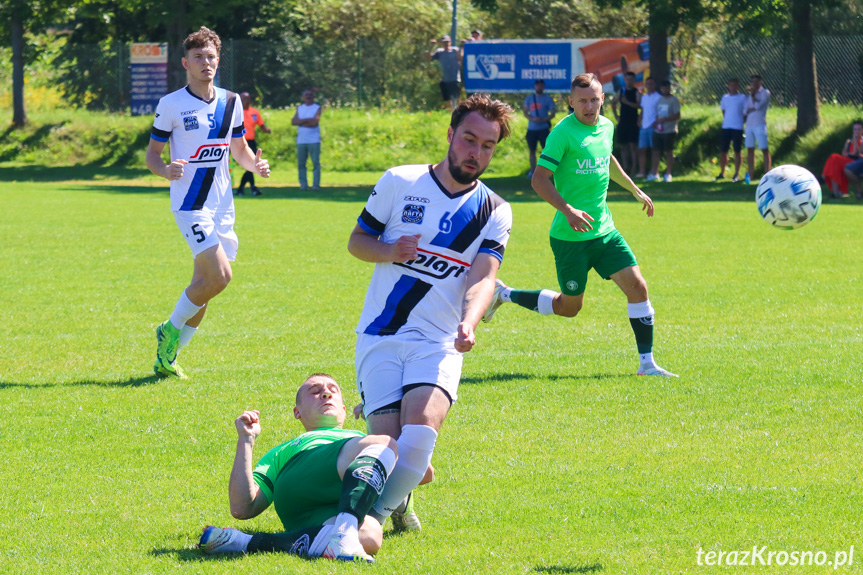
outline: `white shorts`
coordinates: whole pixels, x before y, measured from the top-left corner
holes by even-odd
[[[194,258],[205,250],[215,246],[221,244],[229,261],[235,261],[238,249],[238,238],[233,229],[235,218],[234,209],[224,212],[213,214],[203,211],[173,211],[178,226],[192,251]]]
[[[356,352],[357,387],[364,405],[364,413],[368,415],[376,410],[403,399],[403,388],[412,384],[431,384],[443,389],[454,403],[457,399],[457,391],[462,369],[463,355],[454,349],[454,341],[444,342],[434,342],[427,339],[419,332],[410,331],[390,336],[381,336],[358,334]]]
[[[762,150],[768,149],[767,127],[765,123],[764,125],[752,126],[747,125],[745,128],[745,145],[747,149],[755,148],[757,143],[758,148]]]

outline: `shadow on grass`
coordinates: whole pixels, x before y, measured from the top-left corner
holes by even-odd
[[[23,139],[16,145],[12,145],[8,147],[0,153],[0,161],[8,161],[15,157],[19,148],[39,148],[44,146],[44,142],[50,135],[53,130],[61,128],[67,122],[62,122],[55,124],[46,124],[41,126],[32,134]],[[10,126],[0,136],[0,142],[6,142],[10,136],[16,129]]]
[[[246,555],[242,553],[225,553],[208,555],[196,549],[180,548],[155,548],[149,551],[150,555],[158,557],[169,555],[173,556],[179,561],[189,562],[220,561],[231,561],[243,558]]]
[[[101,167],[90,164],[83,165],[50,167],[39,165],[0,166],[0,181],[9,182],[13,181],[20,182],[55,182],[75,180],[84,181],[110,179],[135,179],[150,174],[149,170],[136,168],[112,167]],[[146,188],[149,192],[166,191],[167,186],[163,188]],[[136,190],[136,186],[128,186],[124,191],[128,192]]]
[[[603,571],[604,567],[599,562],[591,565],[575,566],[556,565],[552,566],[538,566],[533,568],[532,571],[539,573],[560,574],[591,573]]]
[[[580,375],[542,375],[523,373],[506,373],[481,377],[464,377],[460,380],[460,384],[465,385],[505,382],[512,381],[537,380],[547,380],[560,381],[601,380],[625,377],[635,377],[635,374],[629,373],[615,373]]]
[[[21,383],[0,381],[0,389],[13,388],[27,388],[32,389],[50,387],[69,387],[86,386],[109,387],[137,387],[154,384],[163,380],[153,374],[147,376],[130,378],[118,380],[86,380],[61,383],[47,383],[43,384]]]

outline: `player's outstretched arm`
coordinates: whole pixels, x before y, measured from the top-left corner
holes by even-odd
[[[417,246],[420,235],[414,235],[402,236],[392,243],[383,242],[380,238],[369,233],[357,224],[349,237],[348,250],[353,256],[363,261],[373,263],[405,262],[418,258]]]
[[[254,172],[263,177],[267,178],[271,175],[268,161],[262,158],[262,149],[258,148],[257,152],[253,153],[246,140],[242,137],[232,138],[230,146],[232,156],[237,162],[242,167],[248,171]]]
[[[589,222],[594,220],[587,212],[574,208],[567,203],[556,189],[551,179],[553,174],[550,170],[542,166],[537,166],[531,181],[532,186],[535,192],[543,199],[559,211],[563,213],[572,229],[578,232],[583,232],[593,229]]]
[[[238,519],[249,519],[258,515],[268,507],[269,503],[267,499],[253,479],[252,457],[255,439],[261,432],[259,412],[255,410],[244,411],[235,421],[238,435],[237,448],[229,482],[229,496],[230,508],[232,516]]]
[[[169,180],[178,180],[183,176],[184,170],[184,165],[188,164],[188,160],[178,159],[173,161],[169,164],[165,164],[162,160],[161,156],[164,149],[165,143],[151,139],[148,146],[146,154],[146,163],[149,170],[155,175]]]
[[[492,300],[495,284],[496,276],[500,266],[500,260],[487,253],[479,253],[474,260],[467,278],[466,291],[462,308],[462,317],[455,342],[455,349],[463,354],[469,351],[475,346],[475,329]]]
[[[632,180],[623,170],[615,156],[612,155],[610,165],[610,179],[621,186],[632,194],[642,205],[642,209],[647,211],[648,217],[652,217],[654,213],[654,206],[652,201]]]

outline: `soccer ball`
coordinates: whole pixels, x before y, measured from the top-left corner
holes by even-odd
[[[770,224],[780,229],[789,230],[797,229],[805,225],[815,218],[820,207],[822,198],[820,185],[814,175],[804,168],[794,165],[782,165],[771,170],[762,177],[756,189],[756,202],[761,217]]]

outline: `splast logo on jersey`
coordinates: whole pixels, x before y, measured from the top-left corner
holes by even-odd
[[[595,174],[608,172],[610,164],[610,157],[600,157],[602,158],[582,159],[577,159],[578,168],[575,174]]]
[[[190,163],[207,163],[218,162],[223,159],[230,144],[224,143],[218,144],[208,144],[200,146],[195,153],[190,158]]]
[[[418,273],[438,279],[445,279],[451,276],[456,279],[470,268],[470,264],[444,255],[418,248],[419,253],[417,258],[403,263],[395,263],[395,265],[410,269]]]

